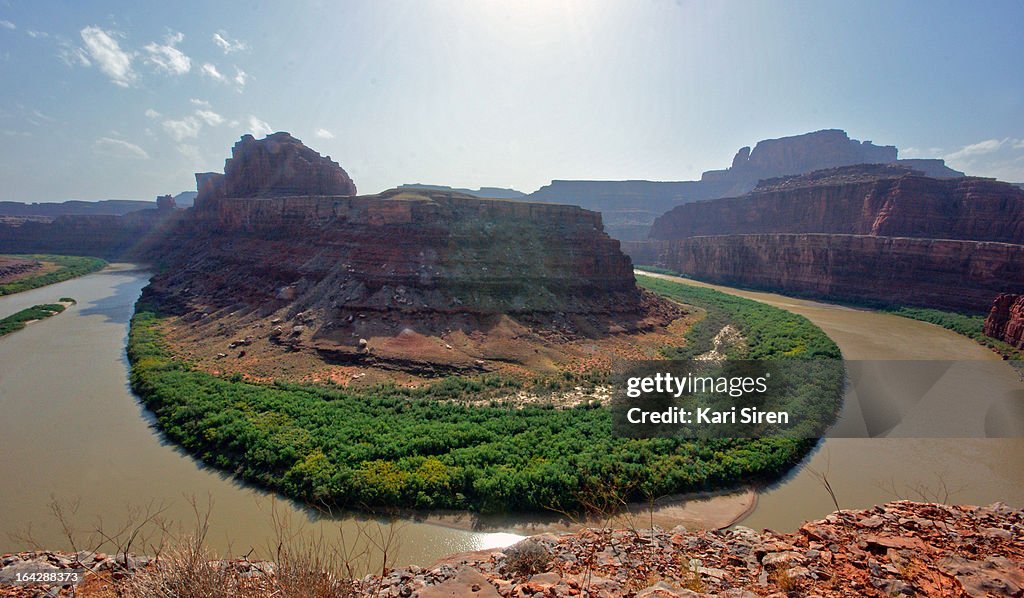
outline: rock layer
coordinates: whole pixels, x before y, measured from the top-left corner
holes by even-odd
[[[635,262],[660,266],[701,279],[726,284],[846,300],[893,303],[982,312],[988,309],[995,294],[1024,291],[1024,193],[1012,184],[972,177],[939,180],[893,165],[860,165],[762,181],[754,191],[742,196],[693,203],[677,207],[659,218],[652,229],[653,242],[626,245]]]
[[[681,205],[658,218],[652,227],[651,238],[664,240],[709,235],[775,233],[819,233],[989,241],[1024,243],[1024,191],[1007,183],[972,177],[941,179],[925,177],[914,171],[888,165],[863,165],[822,171],[803,176],[762,181],[754,191],[743,196]]]
[[[891,163],[897,166],[915,169],[927,176],[942,178],[963,177],[964,173],[948,168],[941,159],[923,159],[897,160],[897,149],[892,146],[876,146],[869,141],[861,142],[850,138],[842,130],[824,130],[800,135],[760,141],[752,151],[749,147],[740,148],[729,169],[705,171],[699,181],[657,182],[639,180],[621,181],[602,181],[556,180],[530,195],[528,199],[574,204],[602,212],[610,235],[622,240],[643,240],[656,217],[679,205],[702,200],[738,196],[753,190],[760,179],[806,173],[816,170],[865,163]]]
[[[630,260],[602,230],[600,215],[577,207],[480,199],[453,193],[392,191],[378,196],[342,197],[229,198],[204,200],[175,233],[166,258],[177,266],[154,281],[154,289],[188,303],[205,302],[218,307],[238,302],[254,305],[277,305],[293,296],[295,309],[509,313],[546,312],[607,313],[636,311],[641,297],[632,277]]]
[[[694,237],[655,244],[659,264],[692,277],[720,284],[758,288],[786,293],[865,302],[880,302],[979,312],[987,309],[995,295],[1010,288],[1024,293],[1024,246],[1005,243],[849,235],[810,234],[761,234]]]
[[[1024,294],[1000,294],[994,302],[984,325],[984,333],[988,336],[998,339],[1018,348],[1024,349]]]

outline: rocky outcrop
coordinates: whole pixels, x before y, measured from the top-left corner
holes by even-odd
[[[991,241],[1024,244],[1024,191],[1007,183],[972,177],[939,179],[921,176],[919,172],[892,165],[862,165],[819,171],[808,175],[762,181],[751,193],[739,197],[692,203],[679,206],[658,218],[652,228],[650,238],[663,240],[712,235],[775,233],[818,233]]]
[[[485,199],[443,190],[393,190],[374,196],[316,195],[269,197],[218,197],[205,192],[153,256],[165,266],[143,295],[186,323],[172,340],[187,350],[208,354],[217,368],[209,339],[222,333],[255,340],[240,353],[261,368],[281,350],[295,357],[317,354],[318,359],[300,364],[311,369],[324,364],[397,370],[420,377],[482,370],[486,361],[546,366],[567,357],[554,348],[572,340],[606,338],[628,331],[653,331],[652,314],[665,324],[680,316],[678,309],[641,293],[635,283],[630,260],[603,230],[600,214],[573,206]],[[200,175],[200,185],[215,178]]]
[[[652,242],[627,244],[627,250],[637,263],[659,266],[703,280],[835,299],[903,304],[980,312],[988,309],[995,294],[1002,292],[1024,292],[1024,192],[1011,184],[976,177],[932,178],[898,165],[878,164],[834,168],[803,175],[762,180],[752,192],[742,196],[697,202],[680,206],[658,218],[651,231]]]
[[[756,288],[795,294],[846,300],[902,304],[978,312],[988,309],[994,295],[1009,290],[1024,293],[1024,246],[1006,243],[850,235],[812,234],[760,234],[693,237],[656,243],[659,258],[656,264],[698,279],[721,284]]]
[[[296,571],[318,578],[338,580],[336,591],[354,596],[404,597],[635,596],[639,598],[688,598],[780,596],[936,596],[1019,597],[1024,589],[1024,547],[1020,535],[1024,512],[999,503],[983,507],[900,501],[862,510],[843,510],[806,523],[793,533],[754,530],[740,526],[722,530],[691,531],[684,528],[587,529],[572,534],[535,536],[508,547],[453,555],[427,567],[406,566],[348,581],[342,572]],[[177,573],[183,579],[209,564],[191,562],[193,569],[169,562],[161,573],[159,559],[120,554],[115,557],[97,553],[30,552],[0,556],[0,580],[14,579],[19,571],[82,572],[85,581],[79,588],[82,595],[157,585],[151,581]],[[290,595],[275,581],[279,568],[274,562],[241,559],[211,561],[224,584],[248,580],[254,595]],[[20,596],[15,588],[0,585],[0,595]],[[39,584],[22,590],[28,591],[48,589]]]
[[[984,333],[988,336],[1005,342],[1015,347],[1024,349],[1024,294],[1000,294],[995,300],[987,317],[984,326]]]
[[[663,182],[641,181],[576,181],[556,180],[530,195],[530,200],[573,204],[602,212],[609,234],[618,239],[636,241],[644,239],[656,217],[679,205],[702,200],[738,196],[753,190],[760,179],[807,173],[816,170],[857,164],[888,163],[917,170],[930,177],[963,177],[964,173],[948,168],[941,159],[897,160],[897,149],[892,146],[877,146],[868,141],[862,142],[852,139],[842,130],[824,130],[800,135],[760,141],[754,148],[744,147],[737,152],[729,169],[706,171],[699,181]]]
[[[285,295],[294,296],[295,309],[351,310],[501,313],[551,312],[604,313],[636,311],[640,296],[631,275],[631,262],[619,249],[619,243],[603,233],[600,215],[577,207],[480,199],[453,193],[392,191],[376,196],[338,197],[228,198],[203,201],[175,233],[165,258],[177,265],[173,271],[154,280],[154,290],[189,303],[198,300],[218,306],[236,303],[279,305]]]
[[[844,130],[830,129],[795,136],[759,141],[752,152],[749,147],[742,148],[737,152],[729,169],[705,172],[700,180],[712,182],[728,180],[734,183],[747,182],[756,183],[757,179],[804,173],[839,166],[858,164],[891,163],[897,160],[898,150],[893,146],[876,146],[870,141],[861,142],[849,138]]]
[[[197,174],[198,192],[197,202],[220,197],[242,198],[249,197],[310,196],[351,196],[356,194],[356,187],[352,180],[339,164],[307,147],[287,132],[278,132],[257,141],[252,135],[245,135],[232,147],[232,157],[226,160],[223,176],[212,172]]]
[[[645,528],[625,530],[588,529],[575,534],[535,536],[502,550],[486,550],[448,558],[431,568],[409,567],[362,579],[364,593],[385,596],[464,596],[476,591],[485,596],[635,596],[639,598],[679,598],[783,596],[1019,596],[1024,588],[1024,552],[1019,531],[1024,513],[1000,503],[979,507],[897,501],[870,509],[837,511],[820,520],[807,522],[795,533],[759,532],[740,526],[724,530],[689,531],[681,526],[671,530]]]

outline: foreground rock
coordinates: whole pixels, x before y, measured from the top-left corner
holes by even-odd
[[[838,596],[1020,596],[1024,583],[1024,512],[998,503],[988,507],[954,506],[900,501],[866,510],[836,512],[822,520],[805,523],[796,533],[757,532],[741,527],[719,531],[688,532],[684,529],[586,530],[575,535],[537,536],[502,551],[474,553],[450,558],[431,570],[399,569],[383,579],[365,578],[366,592],[382,582],[385,596],[417,595],[472,595],[466,581],[476,584],[479,574],[488,580],[484,595],[515,596],[628,596],[659,597],[682,596],[726,596],[739,597],[801,595]]]
[[[383,576],[368,576],[355,582],[356,595],[404,597],[476,596],[481,597],[633,596],[650,598],[716,596],[738,598],[807,596],[1021,596],[1024,589],[1024,512],[998,503],[987,507],[958,506],[900,501],[865,510],[838,511],[821,520],[805,523],[796,533],[758,532],[743,527],[695,532],[679,529],[588,529],[575,534],[535,536],[506,549],[455,555],[427,568],[413,566],[396,569]],[[4,568],[32,559],[59,567],[72,565],[78,557],[45,552],[3,556]],[[223,560],[242,576],[274,575],[274,565]],[[132,575],[147,575],[146,561],[136,559]],[[118,561],[111,559],[106,571],[120,571]]]
[[[1024,349],[1024,295],[1002,294],[996,298],[985,322],[984,331],[986,335],[1003,341],[1015,347]]]

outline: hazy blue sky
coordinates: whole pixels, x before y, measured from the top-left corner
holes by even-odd
[[[760,139],[842,127],[853,137],[901,147],[901,157],[945,157],[952,166],[980,175],[1024,182],[1024,69],[1020,42],[1024,24],[1024,2],[1007,2],[619,2],[536,0],[517,1],[215,2],[0,2],[0,199],[39,201],[73,198],[145,198],[194,188],[193,171],[221,170],[231,145],[245,132],[288,131],[343,164],[364,194],[411,182],[473,186],[510,186],[529,192],[555,178],[687,180],[729,164],[736,149]]]

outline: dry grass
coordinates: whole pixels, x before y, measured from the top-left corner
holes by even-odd
[[[294,524],[289,515],[273,503],[271,514],[275,536],[266,553],[272,561],[250,561],[248,556],[227,560],[208,549],[211,504],[202,505],[190,498],[195,520],[188,533],[174,533],[171,525],[162,519],[163,506],[126,510],[126,521],[120,525],[109,526],[99,522],[84,536],[72,524],[78,507],[54,501],[50,507],[72,547],[88,552],[112,548],[116,558],[112,568],[92,571],[77,595],[108,598],[252,598],[272,596],[276,598],[338,598],[379,594],[381,587],[358,587],[356,580],[367,570],[385,576],[393,565],[400,528],[395,524],[381,527],[369,522],[346,535],[343,531],[337,540],[325,540],[323,527],[315,533],[305,521]],[[145,565],[136,565],[135,551],[144,551],[153,557]]]

